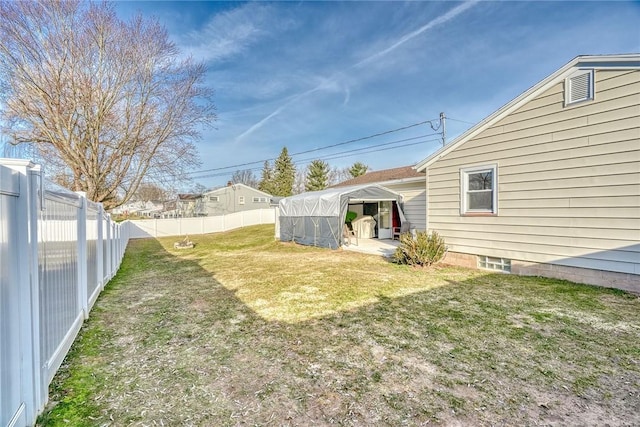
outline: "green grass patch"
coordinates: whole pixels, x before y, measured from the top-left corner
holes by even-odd
[[[121,269],[105,290],[52,385],[49,405],[38,425],[312,425],[423,425],[429,423],[473,425],[514,424],[639,424],[640,354],[640,300],[628,293],[555,280],[497,274],[444,266],[418,269],[395,265],[379,257],[275,242],[272,227],[260,226],[219,234],[189,237],[197,244],[193,250],[173,250],[174,238],[130,241]]]

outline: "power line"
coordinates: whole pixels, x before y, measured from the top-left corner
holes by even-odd
[[[475,123],[469,122],[453,118],[449,117],[447,117],[448,120],[452,120],[457,122],[473,125],[477,124]]]
[[[423,144],[423,143],[428,142],[440,141],[440,138],[433,138],[435,139],[421,140],[406,144],[390,147],[381,148],[364,152],[357,152],[349,154],[338,155],[337,153],[335,154],[327,155],[319,159],[321,160],[332,160],[349,157],[356,155],[363,154],[370,154],[372,153],[390,150]],[[227,176],[233,173],[229,171],[227,172],[223,172],[211,174],[207,174],[202,176],[194,177],[191,179],[201,179],[215,177]],[[314,160],[318,160],[318,157],[313,159],[296,162],[296,164],[303,164],[312,162]],[[262,169],[259,167],[255,168],[244,169],[246,170],[255,171]]]
[[[342,156],[330,157],[325,158],[325,160],[331,160],[348,157],[358,154],[369,154],[377,152],[390,150],[422,144],[426,142],[440,141],[440,138],[435,138],[437,139],[423,140],[406,144],[378,149],[367,151],[360,153],[355,153],[347,155]]]
[[[428,123],[430,123],[438,119],[433,119],[431,120],[427,120],[402,127],[359,138],[354,139],[334,144],[290,154],[291,157],[299,155],[323,150],[362,141],[408,129]],[[264,163],[266,161],[272,161],[277,160],[274,158],[267,159],[239,164],[223,167],[214,168],[191,172],[188,175],[192,175],[200,173],[211,172],[229,169],[236,169],[245,166],[260,164]]]
[[[432,134],[426,134],[394,141],[378,144],[360,148],[343,151],[335,153],[328,154],[318,157],[309,158],[305,159],[301,159],[295,162],[303,162],[317,160],[325,160],[331,157],[338,155],[349,153],[355,153],[374,148],[391,145],[414,140],[431,136],[438,134],[436,133]]]
[[[351,140],[314,149],[307,150],[302,152],[291,154],[291,156],[310,153],[313,152],[344,145],[369,139],[404,130],[408,129],[428,123],[430,123],[435,120],[428,120],[421,122],[417,123],[403,127],[387,131],[364,137]]]
[[[366,147],[358,148],[335,153],[327,154],[323,156],[316,157],[296,160],[295,164],[296,163],[302,163],[309,162],[315,160],[325,160],[329,157],[333,157],[339,155],[350,153],[354,153],[369,149],[374,148],[391,145],[414,140],[431,136],[435,135],[437,134],[426,134],[414,137],[378,144]],[[200,173],[195,172],[191,175],[193,179],[198,179],[203,177],[201,176],[192,176]],[[262,167],[257,167],[255,168],[249,168],[249,170],[258,170]],[[218,176],[223,176],[228,174],[228,172],[225,173]]]

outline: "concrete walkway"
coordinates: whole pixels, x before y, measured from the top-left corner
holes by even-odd
[[[375,238],[367,239],[358,239],[358,245],[355,244],[355,239],[352,238],[352,245],[344,245],[341,247],[345,250],[376,255],[379,255],[385,257],[391,257],[399,244],[398,240],[385,239],[381,240]]]

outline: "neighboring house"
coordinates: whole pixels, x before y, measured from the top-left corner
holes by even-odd
[[[202,216],[206,215],[206,211],[203,209],[202,198],[201,194],[178,194],[177,204],[178,216],[181,217],[191,217]]]
[[[164,208],[164,203],[161,201],[148,201],[144,203],[144,207],[139,213],[140,216],[156,218],[159,218]]]
[[[187,218],[207,215],[203,209],[202,198],[201,194],[178,194],[177,198],[173,201],[165,202],[162,214],[162,218]]]
[[[403,195],[403,203],[402,210],[406,218],[410,223],[412,228],[419,230],[426,230],[426,217],[425,219],[426,205],[425,174],[417,171],[411,166],[405,166],[396,168],[369,172],[363,175],[342,182],[332,187],[339,187],[368,184],[377,184]],[[361,212],[356,212],[361,215]]]
[[[163,204],[163,208],[161,213],[161,217],[164,218],[173,218],[177,217],[177,199],[173,199],[173,200],[164,201]]]
[[[240,183],[234,184],[229,182],[227,186],[203,193],[202,198],[202,208],[205,213],[210,216],[228,214],[236,212],[269,208],[271,207],[270,202],[272,196],[266,193],[248,186]]]
[[[443,148],[416,165],[416,171],[426,172],[427,192],[427,229],[439,232],[444,238],[448,247],[447,261],[477,267],[508,271],[519,274],[563,278],[574,281],[640,291],[640,55],[579,56],[507,104]]]
[[[144,202],[140,201],[130,201],[120,206],[115,208],[110,211],[111,214],[119,215],[132,216],[137,216],[141,215],[141,213],[145,208]]]

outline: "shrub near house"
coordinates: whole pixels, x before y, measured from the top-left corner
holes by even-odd
[[[405,233],[400,236],[400,245],[394,254],[394,261],[400,264],[416,265],[423,266],[428,266],[441,260],[445,254],[446,248],[444,240],[437,232],[429,233],[422,231],[417,233],[415,240],[411,233]]]

